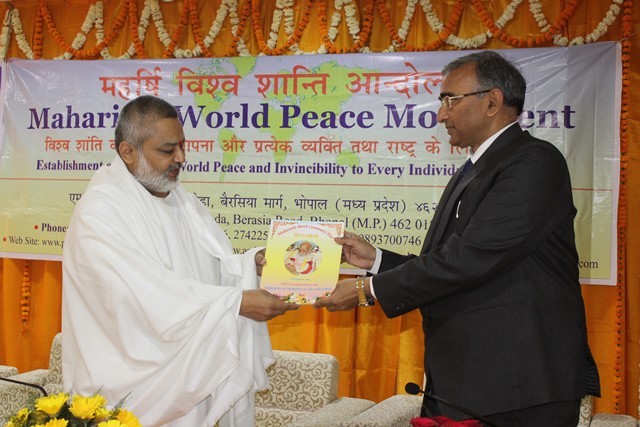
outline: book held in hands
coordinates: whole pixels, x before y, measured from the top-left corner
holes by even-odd
[[[300,304],[312,304],[319,298],[330,294],[337,283],[341,259],[341,246],[335,242],[334,238],[343,236],[345,223],[329,221],[318,222],[312,221],[272,220],[271,222],[265,255],[267,262],[263,269],[260,287],[267,290],[288,302]]]

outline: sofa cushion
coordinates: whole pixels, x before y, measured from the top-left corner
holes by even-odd
[[[386,399],[369,409],[341,424],[344,427],[360,427],[364,426],[371,427],[407,427],[410,423],[411,418],[419,417],[422,403],[422,396],[403,395],[394,395]]]
[[[638,421],[634,418],[628,415],[616,414],[610,414],[602,413],[594,415],[594,416],[589,427],[638,427]]]
[[[374,406],[375,402],[369,400],[357,398],[343,397],[337,399],[324,407],[307,415],[288,425],[288,427],[303,427],[320,426],[324,427],[337,426],[341,426],[343,422],[348,420],[366,410]]]
[[[271,407],[262,407],[256,406],[256,425],[260,427],[275,427],[288,426],[297,420],[310,414],[310,411],[283,410],[279,408]]]

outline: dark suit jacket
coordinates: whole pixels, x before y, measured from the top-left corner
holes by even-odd
[[[573,221],[575,216],[569,172],[563,155],[550,143],[535,138],[515,124],[502,133],[456,186],[459,170],[452,178],[444,191],[419,256],[405,256],[384,250],[380,272],[373,279],[374,293],[387,316],[394,317],[419,308],[422,314],[425,337],[425,364],[435,387],[435,394],[484,415],[511,411],[549,402],[579,399],[586,394],[599,395],[598,373],[587,343],[584,308],[578,277],[578,256],[576,251]],[[441,405],[443,415],[455,416],[460,415]]]

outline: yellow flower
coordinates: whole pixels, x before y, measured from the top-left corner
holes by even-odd
[[[23,408],[19,410],[17,414],[12,417],[11,418],[9,422],[4,426],[7,427],[20,427],[24,426],[31,411],[27,408]]]
[[[50,420],[45,424],[38,424],[34,427],[67,427],[68,424],[68,420],[64,419],[52,419],[54,420]]]
[[[127,427],[127,425],[126,424],[122,424],[120,421],[116,420],[108,420],[110,421],[105,421],[98,424],[97,427]]]
[[[131,412],[125,409],[121,409],[118,413],[117,417],[116,419],[122,423],[127,425],[129,427],[142,427],[142,426],[136,416]]]
[[[58,393],[60,394],[43,397],[36,400],[35,405],[36,409],[45,413],[50,416],[54,416],[58,414],[65,403],[69,398],[66,393]]]
[[[104,421],[109,419],[113,415],[113,411],[108,410],[106,407],[102,406],[95,410],[97,411],[96,412],[95,421]]]
[[[105,421],[112,417],[113,415],[113,411],[111,411],[103,406],[102,406],[96,410],[96,415],[95,420],[98,421]]]
[[[114,410],[108,410],[106,398],[98,394],[88,397],[75,395],[70,399],[68,393],[59,393],[59,394],[36,399],[34,403],[35,411],[29,407],[22,408],[4,424],[0,421],[0,426],[5,427],[66,427],[70,426],[117,427],[142,427],[135,415],[129,411],[121,408],[119,403]]]
[[[106,399],[100,395],[95,395],[90,397],[86,397],[75,395],[73,398],[70,410],[74,416],[83,420],[89,420],[94,418],[98,409],[106,404]]]

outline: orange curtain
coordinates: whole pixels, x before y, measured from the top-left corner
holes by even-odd
[[[640,263],[636,254],[640,253],[640,113],[628,107],[640,104],[640,92],[629,89],[640,85],[639,48],[633,42],[640,27],[640,13],[631,0],[514,0],[419,0],[293,0],[293,19],[287,23],[286,16],[273,32],[272,25],[285,1],[233,0],[93,0],[21,0],[0,5],[4,26],[0,41],[0,55],[4,58],[61,59],[150,58],[196,56],[284,55],[296,52],[339,53],[379,52],[391,49],[398,51],[556,46],[564,36],[567,42],[620,41],[623,47],[623,100],[621,124],[621,182],[619,224],[618,283],[614,286],[583,286],[590,340],[601,375],[603,397],[595,400],[595,412],[619,412],[638,417],[638,399],[640,348]],[[401,390],[407,381],[421,382],[423,346],[420,316],[415,312],[398,319],[388,320],[377,306],[344,313],[330,313],[306,307],[269,322],[274,349],[331,353],[338,357],[341,367],[340,394],[379,401]],[[22,371],[48,366],[48,348],[53,335],[60,330],[61,263],[53,261],[0,259],[0,364],[15,365]],[[207,37],[220,11],[228,11],[218,33]],[[163,20],[144,19],[145,12],[157,8]],[[99,33],[90,17],[101,16],[104,30]],[[89,23],[85,42],[81,35],[83,23]],[[341,14],[339,24],[332,21],[335,12]],[[137,28],[146,28],[143,41]],[[548,26],[541,30],[543,15]]]

